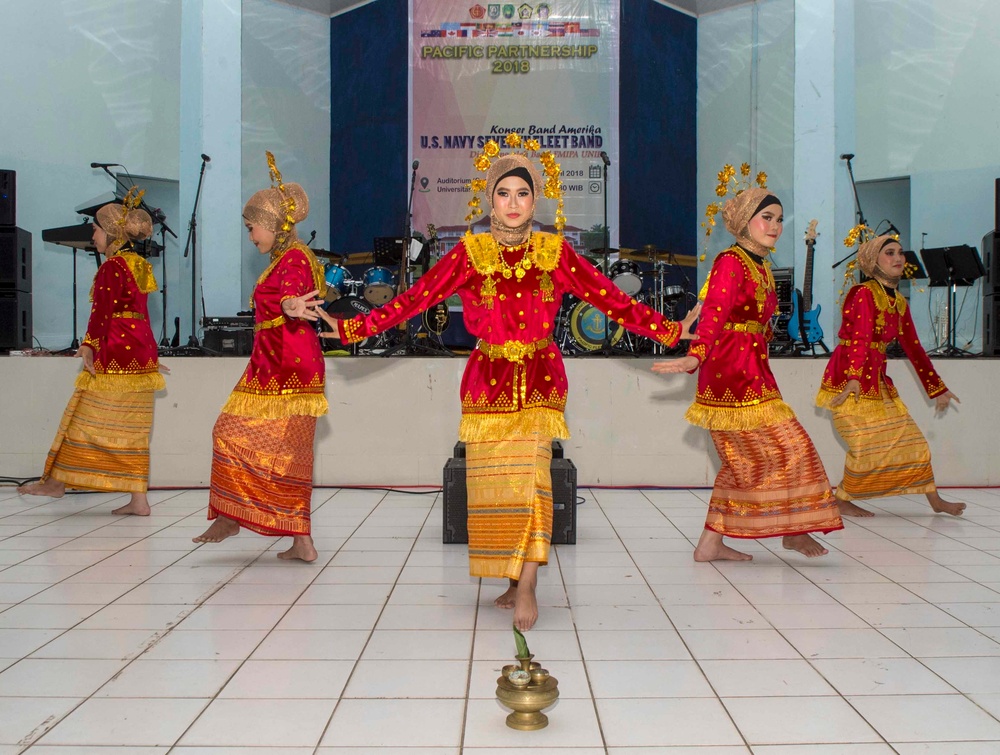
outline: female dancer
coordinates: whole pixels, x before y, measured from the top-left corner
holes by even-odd
[[[568,385],[560,352],[552,338],[562,294],[570,291],[628,329],[669,346],[689,336],[697,309],[682,323],[673,322],[622,292],[558,235],[532,230],[538,195],[559,199],[559,167],[549,152],[540,156],[547,178],[544,182],[534,163],[522,154],[499,155],[499,145],[491,140],[477,160],[477,168],[487,171],[486,178],[473,181],[473,191],[484,191],[492,208],[490,232],[472,235],[471,231],[408,291],[380,309],[339,324],[339,331],[349,343],[383,331],[458,292],[463,302],[466,327],[480,341],[468,360],[461,384],[462,417],[458,436],[466,445],[470,574],[477,577],[507,578],[511,586],[494,602],[502,608],[514,608],[514,625],[523,632],[531,628],[539,616],[535,594],[538,566],[547,563],[552,528],[551,439],[570,437],[564,416]],[[563,222],[560,200],[555,223],[560,232]],[[507,138],[507,146],[520,147],[517,135]],[[470,203],[475,216],[479,200],[476,195]],[[529,140],[523,145],[532,152],[539,148]],[[336,320],[327,322],[336,331]]]
[[[75,389],[64,413],[40,481],[17,488],[23,494],[62,497],[67,487],[86,490],[131,492],[130,501],[112,513],[148,516],[149,440],[153,417],[154,393],[166,387],[160,371],[169,371],[158,363],[157,345],[148,321],[147,294],[158,289],[151,265],[132,250],[132,242],[150,237],[153,225],[149,213],[137,208],[142,195],[132,187],[122,204],[112,203],[98,209],[93,226],[93,244],[106,259],[97,272],[91,292],[92,309],[85,338],[75,355],[84,362]]]
[[[317,558],[310,527],[314,437],[317,417],[327,413],[328,404],[324,394],[325,366],[317,334],[309,321],[315,321],[325,288],[323,268],[306,245],[297,237],[294,226],[308,215],[308,197],[300,184],[284,184],[269,151],[267,155],[273,187],[256,192],[244,206],[243,217],[251,241],[262,254],[270,255],[270,263],[258,279],[251,302],[255,312],[255,336],[252,354],[247,368],[225,404],[213,430],[213,451],[208,518],[214,522],[193,542],[214,543],[236,534],[242,526],[263,535],[293,537],[292,548],[277,555],[282,559],[299,559],[310,563]]]
[[[851,500],[924,493],[933,511],[958,516],[965,510],[965,503],[944,501],[936,490],[927,442],[908,412],[887,372],[886,347],[896,339],[913,365],[927,395],[934,400],[938,412],[946,411],[951,401],[960,401],[943,383],[919,341],[906,300],[897,290],[906,262],[901,245],[892,237],[884,234],[861,243],[857,262],[869,280],[850,289],[843,305],[839,344],[829,360],[816,401],[817,405],[831,410],[835,429],[848,446],[842,481],[835,493],[842,516],[871,517],[873,513],[854,504]]]
[[[727,200],[722,212],[726,228],[737,242],[716,257],[702,293],[705,314],[699,324],[697,338],[684,358],[653,363],[655,373],[699,372],[696,399],[685,416],[691,423],[708,429],[722,463],[711,496],[705,527],[693,554],[696,561],[749,560],[753,557],[723,544],[723,537],[750,538],[783,537],[783,546],[813,558],[829,552],[808,533],[826,533],[843,527],[825,471],[813,445],[791,408],[783,401],[768,362],[768,342],[771,336],[770,320],[778,305],[768,256],[784,229],[781,202],[764,188],[752,187]]]

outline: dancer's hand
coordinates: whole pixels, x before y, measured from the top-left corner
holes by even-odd
[[[698,368],[699,364],[699,360],[693,356],[686,356],[676,359],[655,361],[652,366],[652,371],[661,374],[674,374],[684,372],[690,372]]]
[[[299,319],[305,319],[311,321],[315,321],[319,319],[317,312],[326,302],[322,299],[315,298],[319,291],[314,289],[305,295],[287,298],[281,302],[282,312],[288,317]]]
[[[166,365],[161,362],[158,362],[158,369],[160,373],[166,374],[170,374],[170,368]]]
[[[318,333],[321,338],[332,338],[341,339],[341,334],[338,320],[332,317],[324,310],[321,308],[317,310],[320,318],[326,325],[329,330]]]
[[[680,323],[682,330],[680,337],[681,340],[692,340],[697,338],[697,334],[694,333],[693,327],[700,314],[703,305],[699,302],[686,316]]]
[[[961,403],[957,396],[950,391],[946,391],[946,392],[935,397],[935,408],[936,412],[941,413],[946,412],[950,405],[950,401],[954,400],[957,403]]]
[[[83,360],[83,368],[92,375],[96,377],[96,371],[94,365],[94,351],[92,347],[86,344],[80,346],[74,356]]]
[[[840,406],[847,400],[848,396],[853,395],[855,400],[856,401],[860,393],[860,385],[859,381],[855,379],[851,379],[847,383],[843,391],[830,401],[830,406],[835,408]]]

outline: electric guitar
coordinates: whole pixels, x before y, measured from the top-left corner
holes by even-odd
[[[792,308],[789,321],[789,334],[792,339],[808,345],[816,344],[822,341],[823,333],[818,321],[821,309],[821,305],[812,306],[812,282],[814,249],[817,235],[816,228],[818,221],[814,218],[809,224],[805,234],[805,240],[807,251],[802,292],[795,290],[792,297]]]

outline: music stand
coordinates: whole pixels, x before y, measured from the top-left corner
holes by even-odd
[[[977,250],[968,245],[922,249],[921,254],[929,277],[928,287],[949,287],[949,326],[947,344],[929,353],[947,356],[972,356],[971,352],[957,347],[955,342],[957,321],[955,314],[957,303],[957,286],[970,286],[977,280],[986,274]]]
[[[403,253],[404,245],[404,239],[401,237],[375,237],[373,240],[373,261],[375,265],[387,267],[395,267],[400,265]]]

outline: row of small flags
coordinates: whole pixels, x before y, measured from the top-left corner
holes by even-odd
[[[579,37],[600,37],[600,30],[596,28],[581,28],[580,22],[537,22],[515,23],[508,25],[501,25],[486,23],[470,23],[444,22],[438,29],[423,29],[419,35],[423,38],[471,37],[564,37],[568,36]]]

